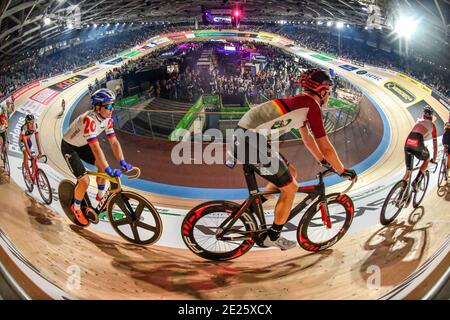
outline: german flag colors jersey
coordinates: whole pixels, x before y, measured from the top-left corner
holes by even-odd
[[[289,131],[295,128],[297,129],[303,127],[308,124],[315,138],[320,138],[326,135],[321,110],[319,104],[311,97],[304,95],[299,95],[286,98],[269,101],[252,108],[242,117],[238,124],[242,128],[257,132],[264,135],[272,134],[276,130],[280,135]]]

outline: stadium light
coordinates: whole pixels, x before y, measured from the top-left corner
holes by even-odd
[[[336,21],[336,26],[338,29],[342,29],[344,27],[344,23],[342,21],[338,21],[337,23]]]
[[[328,27],[332,26],[333,22],[332,21],[328,21],[327,24]]]
[[[404,38],[409,39],[415,31],[419,22],[419,20],[415,19],[412,17],[400,17],[397,21],[395,27],[395,31],[399,36]]]
[[[45,25],[49,25],[51,23],[51,19],[47,17],[45,17],[44,20],[43,19]]]
[[[236,18],[240,16],[240,12],[237,8],[234,12],[234,15]]]
[[[322,25],[324,23],[321,21],[317,21],[318,26],[319,25]]]
[[[74,27],[72,23],[68,23],[67,26],[69,30],[73,29]]]
[[[95,22],[93,26],[94,26],[95,29],[97,26],[98,26]]]

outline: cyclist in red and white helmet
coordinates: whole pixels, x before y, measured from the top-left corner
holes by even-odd
[[[310,69],[302,74],[300,82],[303,89],[303,94],[281,99],[271,100],[250,109],[241,119],[235,132],[235,144],[234,155],[240,162],[251,165],[260,176],[269,181],[266,190],[280,190],[280,196],[275,207],[275,216],[274,223],[267,233],[260,238],[261,242],[266,246],[278,247],[283,250],[293,248],[297,243],[280,237],[280,233],[289,216],[298,186],[296,181],[297,169],[280,154],[271,150],[271,146],[267,142],[267,136],[271,136],[275,133],[280,135],[294,129],[299,129],[304,144],[317,161],[325,165],[333,167],[340,176],[357,181],[357,176],[354,170],[346,169],[340,160],[326,133],[322,116],[321,108],[327,104],[330,94],[330,89],[333,84],[329,74],[320,69]],[[256,145],[250,141],[257,141]],[[254,136],[255,140],[250,137]]]

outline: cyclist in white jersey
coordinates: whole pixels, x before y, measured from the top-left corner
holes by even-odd
[[[84,225],[88,225],[88,221],[80,207],[85,194],[89,185],[89,178],[82,162],[82,160],[97,167],[99,172],[104,172],[111,177],[119,177],[123,171],[130,171],[133,167],[124,160],[122,149],[119,142],[116,137],[114,132],[112,114],[116,97],[114,93],[108,89],[99,89],[91,97],[93,109],[82,114],[75,119],[63,137],[61,145],[61,150],[64,158],[70,169],[77,179],[77,184],[74,191],[74,200],[71,209],[78,222]],[[120,164],[121,169],[112,169],[109,165],[98,141],[98,136],[103,132],[105,132],[111,146],[114,156]],[[97,178],[98,193],[96,198],[98,202],[103,197],[105,188],[105,179]]]
[[[437,133],[436,128],[433,122],[433,115],[434,111],[431,107],[427,106],[423,108],[423,117],[418,119],[413,128],[408,136],[404,147],[406,168],[406,172],[403,178],[403,180],[407,181],[412,173],[414,157],[415,157],[423,161],[418,174],[412,184],[414,189],[427,169],[430,161],[430,154],[428,149],[424,144],[424,140],[431,135],[433,139],[433,157],[431,161],[432,163],[436,163],[437,151]]]
[[[293,128],[299,129],[304,144],[317,161],[324,165],[333,167],[340,176],[356,181],[358,176],[354,170],[345,168],[328,138],[323,121],[321,109],[328,101],[332,84],[330,76],[321,69],[309,69],[301,75],[301,85],[304,90],[303,94],[285,98],[272,100],[251,108],[241,119],[235,132],[235,147],[234,152],[235,156],[240,162],[251,165],[257,173],[269,182],[266,187],[266,191],[280,190],[280,196],[275,207],[275,216],[273,225],[266,233],[262,233],[260,240],[266,246],[273,246],[285,250],[295,247],[296,243],[280,236],[281,231],[288,218],[298,187],[296,180],[297,172],[296,168],[291,164],[279,153],[273,151],[265,136],[273,135],[273,132],[288,132]]]

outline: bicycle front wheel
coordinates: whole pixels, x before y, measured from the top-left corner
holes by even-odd
[[[354,207],[352,199],[347,194],[330,194],[326,196],[326,201],[328,208],[329,221],[327,221],[321,210],[320,201],[316,201],[307,211],[300,221],[297,231],[297,239],[300,246],[305,250],[314,252],[324,250],[330,247],[340,240],[350,228],[354,215]]]
[[[10,176],[10,170],[9,161],[8,157],[7,152],[4,152],[3,155],[3,159],[4,173],[8,176]]]
[[[188,248],[195,254],[205,259],[212,260],[231,260],[239,257],[249,251],[254,244],[252,232],[256,231],[257,225],[256,221],[250,213],[244,212],[237,220],[226,232],[223,240],[217,239],[216,233],[222,228],[224,221],[230,218],[232,214],[238,211],[240,206],[234,202],[226,201],[211,201],[199,205],[189,211],[183,221],[181,231],[183,240]]]
[[[383,225],[389,225],[393,221],[394,221],[399,214],[403,208],[403,198],[407,183],[403,179],[395,184],[387,195],[381,210],[380,217],[380,223]]]
[[[416,208],[420,205],[424,198],[429,182],[429,171],[427,170],[424,174],[419,184],[417,185],[416,190],[414,193],[413,202],[413,208]]]
[[[112,226],[119,235],[126,240],[133,243],[145,245],[157,242],[162,234],[163,227],[159,213],[156,209],[148,200],[136,193],[131,191],[123,191],[113,195],[108,201],[107,210],[109,220]]]
[[[29,170],[24,166],[22,166],[22,173],[26,187],[29,192],[32,192],[34,188],[34,187],[33,183],[31,179]]]
[[[447,183],[448,183],[447,178],[448,180],[447,173],[447,157],[444,155],[441,161],[438,177],[438,188],[441,188],[446,187]]]
[[[38,169],[36,178],[38,190],[41,197],[46,204],[49,205],[51,204],[53,199],[52,194],[52,190],[48,179],[45,173],[40,169]]]

